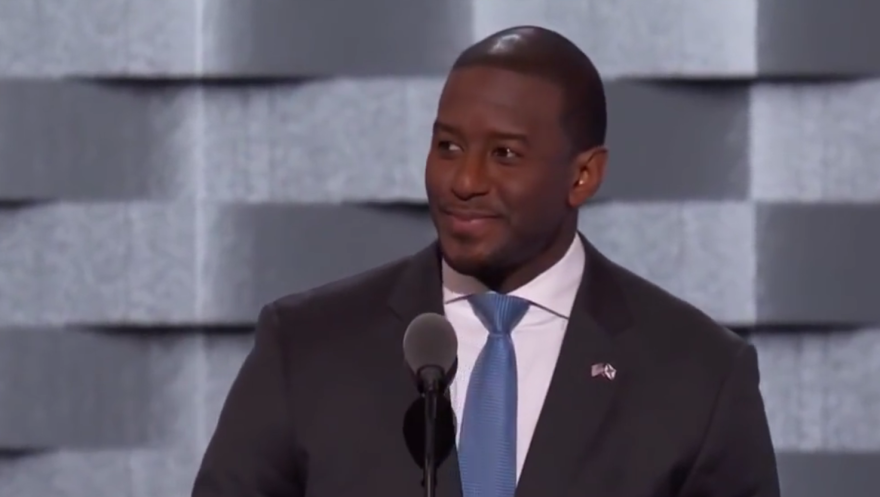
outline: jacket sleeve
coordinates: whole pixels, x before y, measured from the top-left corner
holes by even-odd
[[[295,400],[290,398],[287,390],[283,350],[279,342],[279,317],[274,307],[270,305],[263,308],[258,319],[253,347],[243,364],[223,406],[216,429],[209,443],[194,484],[192,497],[298,497],[305,495],[305,469],[298,447],[290,413]]]
[[[780,493],[775,456],[763,401],[759,388],[759,375],[757,353],[753,345],[746,345],[741,350],[717,397],[711,421],[695,464],[692,468],[678,497],[779,497]]]

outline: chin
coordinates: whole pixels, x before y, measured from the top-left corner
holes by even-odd
[[[449,242],[441,239],[440,243],[441,251],[444,260],[451,268],[459,273],[469,276],[476,277],[484,273],[493,266],[492,262],[493,258],[490,251],[484,250],[479,247],[469,246],[455,241]]]
[[[486,272],[487,265],[483,260],[475,258],[453,257],[444,256],[444,259],[451,268],[460,274],[477,278]]]

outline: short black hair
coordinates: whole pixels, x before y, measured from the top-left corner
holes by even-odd
[[[605,144],[607,125],[607,114],[604,88],[598,71],[588,56],[570,40],[557,32],[536,26],[518,26],[499,31],[478,42],[462,52],[453,65],[453,70],[473,66],[492,66],[543,78],[558,86],[563,92],[565,109],[562,118],[563,128],[568,135],[574,154]]]

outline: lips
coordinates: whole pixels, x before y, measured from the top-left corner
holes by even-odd
[[[497,213],[490,210],[483,209],[466,206],[454,206],[446,205],[440,207],[440,211],[444,214],[464,221],[469,221],[494,218],[500,217]]]
[[[474,236],[483,232],[499,219],[498,214],[469,210],[464,210],[444,209],[442,211],[447,217],[450,230],[454,233],[462,235]]]
[[[463,211],[449,210],[444,212],[450,216],[463,221],[472,221],[484,219],[488,219],[497,217],[497,215],[489,213],[478,212],[470,211]]]

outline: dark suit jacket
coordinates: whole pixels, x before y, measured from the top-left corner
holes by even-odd
[[[755,348],[696,309],[615,264],[586,243],[587,265],[550,387],[516,491],[516,497],[779,497],[776,466],[761,394]],[[407,324],[421,312],[443,312],[438,249],[433,245],[415,255],[343,281],[281,299],[265,307],[260,314],[254,346],[233,385],[195,482],[193,497],[410,497],[422,495],[422,472],[408,453],[402,432],[403,416],[418,395],[402,355],[401,341]],[[439,466],[437,496],[461,497],[457,457],[454,452]],[[613,380],[591,376],[591,364],[611,363],[618,373]]]

